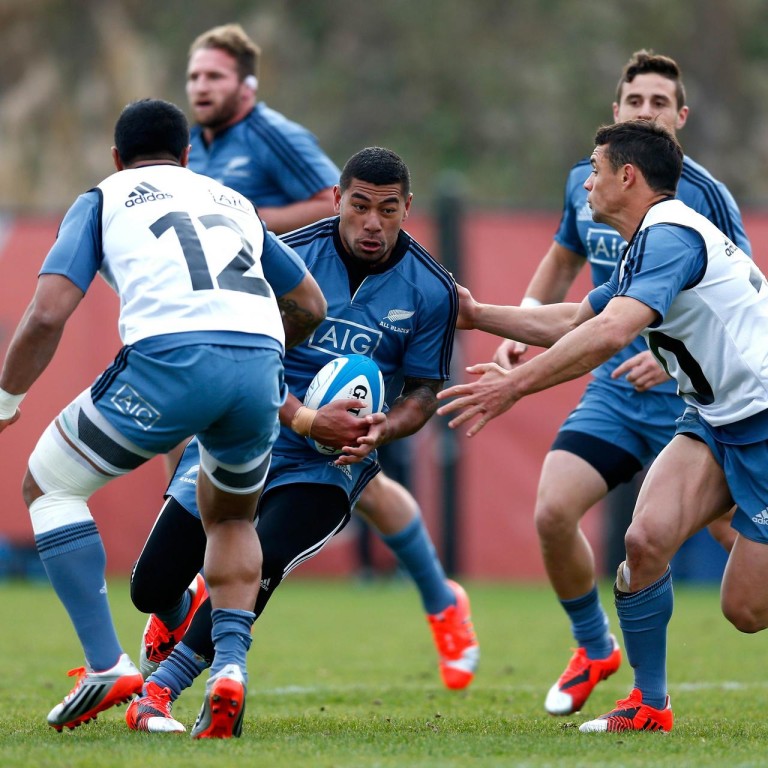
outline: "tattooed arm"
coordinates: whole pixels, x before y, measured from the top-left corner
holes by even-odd
[[[324,297],[312,274],[307,273],[297,287],[278,298],[278,305],[280,309],[286,337],[286,349],[290,348],[302,342],[322,321],[325,317],[327,305]]]

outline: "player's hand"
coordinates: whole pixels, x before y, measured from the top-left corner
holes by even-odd
[[[368,426],[363,419],[359,418],[355,412],[366,406],[366,402],[356,399],[340,399],[331,402],[319,408],[312,424],[311,431],[311,439],[323,445],[338,449],[351,444],[356,444],[357,440],[368,432]]]
[[[479,377],[476,381],[451,387],[438,393],[436,398],[443,400],[453,397],[458,398],[438,408],[437,413],[443,415],[455,413],[459,414],[450,421],[448,427],[455,428],[479,415],[479,419],[472,424],[467,432],[468,437],[475,435],[492,419],[509,409],[519,398],[514,389],[513,371],[505,370],[495,363],[473,365],[466,370],[471,374]]]
[[[342,455],[334,462],[338,466],[348,465],[361,461],[383,443],[388,436],[388,424],[387,415],[382,412],[377,412],[358,419],[367,426],[367,433],[357,438],[356,443],[351,443],[342,447]]]
[[[21,417],[21,412],[19,408],[17,408],[13,416],[7,419],[0,419],[0,433],[9,426],[17,421]]]
[[[505,369],[510,369],[519,364],[528,347],[523,343],[509,339],[505,339],[500,343],[495,352],[493,358],[493,362]]]
[[[640,393],[671,379],[667,374],[650,351],[643,351],[625,361],[611,373],[611,379],[617,379],[626,374],[626,380]]]

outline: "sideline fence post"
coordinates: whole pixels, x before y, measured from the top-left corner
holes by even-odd
[[[460,571],[461,555],[458,539],[460,512],[458,502],[460,495],[460,475],[459,468],[460,448],[456,432],[448,428],[447,419],[438,417],[434,421],[438,437],[441,484],[442,522],[442,559],[446,572],[453,576]],[[437,178],[434,211],[438,247],[437,252],[441,264],[452,273],[458,283],[462,280],[464,201],[465,180],[462,174],[454,171],[445,171]],[[459,379],[458,372],[463,368],[460,344],[455,340],[453,353],[451,377],[453,382]]]

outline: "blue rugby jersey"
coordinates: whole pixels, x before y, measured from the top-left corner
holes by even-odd
[[[286,118],[262,102],[258,102],[250,114],[215,137],[210,146],[204,143],[201,126],[194,126],[191,130],[189,168],[213,178],[221,183],[236,189],[257,207],[279,207],[311,198],[320,191],[338,183],[340,171],[321,149],[314,135],[304,127]]]
[[[298,254],[318,283],[328,302],[327,317],[306,341],[286,352],[285,362],[286,383],[292,394],[302,400],[314,374],[335,356],[355,353],[370,356],[381,369],[389,403],[397,396],[403,377],[423,378],[443,381],[449,378],[458,305],[458,298],[453,277],[421,246],[402,230],[385,269],[368,274],[352,296],[347,270],[342,259],[344,251],[338,232],[338,217],[332,217],[282,236],[282,240]],[[303,440],[284,427],[280,439]]]
[[[615,230],[604,224],[594,222],[587,201],[587,191],[582,186],[591,172],[590,158],[586,158],[573,165],[566,182],[563,211],[559,227],[554,238],[557,243],[586,258],[590,266],[593,285],[597,287],[609,280],[627,244]],[[738,206],[727,188],[699,164],[685,155],[676,197],[707,218],[747,254],[751,256],[751,247],[745,231]],[[638,337],[635,341],[593,372],[594,376],[629,389],[633,386],[623,378],[610,380],[610,373],[623,362],[638,353],[648,349],[642,337]],[[677,393],[675,381],[669,381],[653,388],[652,393]]]

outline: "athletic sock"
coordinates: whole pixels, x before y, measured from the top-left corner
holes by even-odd
[[[214,643],[215,653],[211,669],[211,677],[228,664],[237,664],[247,680],[246,657],[252,641],[251,629],[255,619],[255,612],[236,609],[214,609],[211,614],[212,622],[211,635]]]
[[[393,552],[415,583],[420,594],[425,612],[429,614],[437,614],[456,603],[456,598],[446,581],[446,576],[435,550],[420,516],[417,517],[397,534],[382,535],[382,539]]]
[[[116,634],[108,601],[105,577],[106,556],[102,541],[94,521],[90,520],[63,526],[34,536],[40,557],[52,586],[68,613],[83,648],[88,667],[95,671],[103,671],[115,665],[123,652]]]
[[[559,601],[570,619],[573,635],[579,647],[585,647],[587,657],[591,659],[603,659],[609,656],[613,648],[609,632],[609,623],[608,618],[600,602],[596,585],[586,594],[577,598]]]
[[[182,691],[191,686],[195,679],[209,666],[205,659],[197,654],[182,641],[177,644],[171,653],[146,680],[144,688],[146,694],[146,683],[153,682],[161,687],[170,689],[172,702],[180,695]]]
[[[155,615],[168,629],[172,631],[180,627],[186,617],[192,602],[192,597],[188,589],[186,589],[176,605],[166,610],[156,612]]]
[[[664,576],[638,593],[627,593],[615,590],[615,601],[620,624],[623,634],[628,659],[635,672],[634,687],[641,691],[644,703],[659,710],[665,706],[667,693],[666,664],[667,629],[673,610],[673,594],[671,572],[668,566]]]

